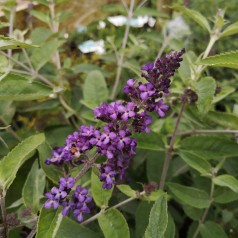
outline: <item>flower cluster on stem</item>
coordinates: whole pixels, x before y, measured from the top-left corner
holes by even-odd
[[[175,70],[179,67],[182,60],[181,56],[184,54],[185,50],[178,51],[172,51],[161,59],[157,59],[155,63],[148,63],[140,68],[143,72],[141,76],[147,80],[146,84],[138,81],[139,80],[129,79],[123,90],[130,98],[128,102],[119,100],[114,102],[109,103],[104,102],[93,110],[96,119],[100,120],[106,124],[101,128],[99,127],[82,125],[79,130],[67,136],[64,146],[56,148],[52,151],[52,157],[46,160],[46,164],[53,164],[64,168],[68,166],[68,172],[70,167],[87,163],[93,149],[97,151],[98,156],[102,156],[106,159],[98,165],[100,174],[99,178],[104,189],[111,189],[116,182],[124,179],[126,171],[129,166],[131,160],[136,153],[136,148],[137,144],[136,139],[132,137],[133,133],[142,133],[140,132],[150,133],[150,126],[152,122],[152,118],[149,114],[154,111],[158,114],[158,117],[164,117],[166,112],[170,107],[164,103],[163,96],[169,93],[170,82],[170,77],[174,75]],[[77,186],[74,192],[71,191],[74,186],[75,179],[69,176],[68,178],[61,178],[59,182],[59,187],[53,187],[50,192],[46,193],[47,200],[45,204],[45,208],[53,207],[55,210],[59,205],[64,207],[62,213],[65,217],[71,209],[79,222],[83,221],[83,213],[90,213],[89,209],[92,197],[88,195],[88,189]]]

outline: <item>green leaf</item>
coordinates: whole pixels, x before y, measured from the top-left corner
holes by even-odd
[[[26,160],[31,157],[37,147],[44,142],[45,138],[43,133],[32,136],[31,136],[24,140],[20,143],[5,156],[0,162],[0,186],[3,190],[7,190],[9,188],[16,176],[17,171]]]
[[[177,198],[184,203],[196,208],[205,208],[209,207],[210,203],[210,200],[208,194],[204,191],[196,188],[185,186],[179,184],[173,183],[167,183],[168,186],[170,190],[175,196]]]
[[[224,37],[233,35],[238,33],[238,22],[236,22],[232,24],[225,28],[221,35],[221,38]]]
[[[233,191],[226,187],[216,187],[214,194],[214,201],[217,203],[224,204],[232,202],[238,200],[238,193],[233,192]]]
[[[76,65],[75,65],[72,67],[71,68],[75,74],[82,73],[89,73],[93,71],[99,71],[105,76],[107,75],[106,71],[101,68],[98,66],[94,64],[78,64]]]
[[[56,235],[61,224],[63,217],[59,208],[56,212],[54,209],[45,209],[44,206],[41,210],[37,226],[37,231],[36,238],[57,238],[57,236]]]
[[[49,25],[50,25],[50,19],[49,15],[42,12],[41,11],[31,10],[31,14],[36,18],[41,21]]]
[[[6,101],[1,101],[0,106],[0,116],[1,120],[5,122],[6,124],[10,124],[15,113],[16,108],[15,107],[13,104],[13,102],[9,100],[4,100]]]
[[[141,7],[135,10],[134,15],[135,16],[140,16],[142,15],[151,16],[164,18],[168,18],[168,15],[153,8],[146,7],[142,6],[144,7]]]
[[[192,207],[186,204],[183,204],[182,206],[184,211],[187,216],[193,220],[198,221],[200,218],[201,220],[201,217],[203,213],[203,209],[200,209]]]
[[[211,111],[205,116],[204,120],[207,120],[213,123],[215,123],[221,126],[225,127],[225,129],[231,129],[238,130],[238,122],[237,124],[238,119],[238,115],[237,115],[230,113],[215,111]]]
[[[36,160],[33,165],[29,173],[23,188],[22,194],[24,202],[24,205],[25,203],[26,207],[30,207],[33,213],[36,215],[40,208],[40,200],[43,196],[43,194],[45,186],[45,175],[43,170],[38,168],[38,161]]]
[[[177,5],[175,5],[172,7],[176,10],[181,12],[187,16],[192,19],[202,27],[205,29],[207,29],[210,33],[210,26],[207,20],[201,13],[194,10],[189,9],[185,7]]]
[[[211,77],[204,77],[206,78],[202,78],[199,82],[196,82],[195,87],[195,91],[197,94],[198,95],[197,106],[200,113],[205,114],[208,112],[211,106],[212,102],[215,92],[216,85],[215,80]]]
[[[146,195],[142,196],[142,200],[147,201],[155,201],[159,199],[164,193],[162,190],[155,190],[157,191],[153,191],[148,195]]]
[[[113,208],[111,208],[101,215],[98,219],[99,225],[105,237],[106,238],[128,238],[130,237],[128,225],[124,217],[117,209]]]
[[[218,159],[226,157],[232,157],[237,155],[238,154],[238,150],[237,143],[233,140],[228,139],[224,136],[218,135],[220,136],[202,135],[195,135],[186,138],[182,140],[180,144],[181,148],[180,149],[184,151],[188,151],[202,157],[207,160],[212,159]],[[206,143],[203,142],[205,141]]]
[[[136,191],[132,189],[129,185],[117,185],[116,187],[123,193],[129,197],[133,197],[131,198],[135,197],[133,198],[137,197],[136,192]]]
[[[227,97],[229,95],[235,91],[235,88],[227,86],[225,86],[221,88],[221,92],[220,92],[216,95],[214,97],[212,103],[216,103]]]
[[[91,186],[93,198],[97,206],[99,206],[101,208],[107,206],[112,194],[113,189],[108,189],[110,190],[104,189],[102,187],[102,183],[99,179],[97,175],[92,171],[91,178]]]
[[[39,47],[40,46],[30,44],[16,40],[12,38],[3,36],[4,35],[0,35],[0,48],[1,50],[12,49],[29,48],[35,47]]]
[[[165,233],[168,222],[167,203],[167,201],[166,194],[164,194],[156,201],[155,202],[151,210],[149,219],[149,223],[146,229],[145,234],[145,238],[154,238],[163,237],[164,233]]]
[[[63,173],[63,172],[59,167],[52,164],[50,165],[46,165],[45,162],[47,158],[51,158],[52,157],[51,150],[52,152],[52,148],[46,143],[42,143],[38,148],[40,163],[41,167],[44,171],[47,177],[51,180],[56,184],[57,184],[60,178],[64,176]]]
[[[133,136],[136,138],[137,142],[137,148],[140,149],[144,149],[154,151],[164,151],[164,146],[163,142],[161,138],[157,133],[151,132],[150,135],[149,135],[142,133]]]
[[[164,237],[162,238],[174,238],[176,229],[175,226],[174,220],[173,219],[171,215],[170,214],[169,212],[168,214],[168,222],[166,230],[164,234]]]
[[[44,42],[40,48],[36,49],[32,52],[31,58],[33,66],[37,71],[43,67],[52,57],[58,48],[63,42],[55,39],[47,42]]]
[[[8,74],[4,79],[0,81],[0,100],[6,100],[21,101],[34,100],[43,98],[48,97],[52,92],[51,88],[43,84],[37,82],[33,82],[31,83],[25,78],[21,76],[12,74]]]
[[[231,51],[233,52],[228,52],[221,54],[208,57],[204,59],[200,60],[199,64],[201,64],[207,66],[221,67],[225,67],[237,69],[238,67],[238,51]]]
[[[85,227],[67,217],[64,217],[60,225],[56,235],[55,237],[58,238],[78,238],[76,237],[83,238],[96,238],[100,237],[100,235]]]
[[[85,102],[89,101],[90,102],[94,105],[96,106],[101,104],[102,102],[107,101],[108,97],[108,91],[106,83],[104,77],[100,71],[92,71],[87,75],[83,88],[83,92],[84,100]]]
[[[179,154],[180,156],[185,162],[187,164],[191,167],[196,170],[203,175],[210,175],[211,173],[211,166],[207,160],[203,159],[203,157],[196,155],[196,153],[189,152],[185,151],[180,151]]]
[[[206,224],[202,224],[200,230],[200,231],[202,238],[228,238],[228,237],[222,228],[222,227],[215,223],[216,222],[211,221],[207,221],[207,222],[204,223]]]
[[[238,180],[233,176],[229,175],[225,174],[227,175],[221,175],[219,176],[214,178],[213,180],[216,185],[227,187],[231,189],[233,191],[237,193],[238,193]]]

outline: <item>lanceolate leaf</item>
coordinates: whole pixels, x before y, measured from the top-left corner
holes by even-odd
[[[23,42],[16,40],[12,38],[7,37],[0,35],[0,48],[1,50],[12,49],[29,48],[34,47],[38,47],[40,46],[33,45]]]
[[[221,112],[217,111],[210,111],[205,117],[204,119],[217,124],[224,127],[224,129],[231,129],[238,130],[238,116],[234,114],[230,113]]]
[[[235,68],[236,70],[238,67],[238,51],[234,51],[232,52],[227,52],[222,54],[216,55],[203,59],[198,63],[200,64],[208,66],[221,67]]]
[[[207,221],[206,223],[201,225],[200,231],[202,238],[228,238],[228,237],[225,232],[222,228],[222,227],[217,224],[216,223],[211,221]]]
[[[29,173],[27,179],[23,188],[23,195],[24,205],[25,203],[26,207],[30,207],[33,213],[35,214],[39,211],[40,205],[40,200],[43,195],[43,193],[45,186],[45,174],[43,170],[38,167],[38,161],[36,160],[33,165],[30,172]]]
[[[221,35],[221,37],[232,36],[230,35],[237,34],[238,32],[238,22],[234,23],[230,25],[226,28],[224,30]]]
[[[168,216],[168,222],[166,230],[164,234],[164,237],[162,238],[174,238],[176,229],[175,226],[174,220],[173,219],[171,215],[169,213]]]
[[[233,191],[237,193],[238,193],[238,180],[233,176],[229,175],[225,174],[227,175],[221,175],[217,177],[213,180],[216,185],[227,187],[231,189]]]
[[[91,72],[90,72],[87,77],[83,87],[83,94],[85,103],[86,105],[88,101],[93,106],[101,105],[100,104],[108,99],[108,91],[106,83],[104,77],[100,71],[95,70]]]
[[[204,175],[208,175],[211,174],[211,166],[207,160],[203,159],[204,158],[195,154],[197,153],[188,152],[184,151],[180,151],[182,152],[179,152],[180,157],[191,167],[198,171],[200,173]]]
[[[211,106],[215,91],[216,85],[215,80],[211,77],[206,77],[204,78],[203,78],[198,82],[195,85],[195,90],[198,96],[197,106],[200,113],[205,114],[208,112]]]
[[[23,101],[32,100],[45,98],[48,97],[53,92],[52,89],[45,85],[38,82],[29,82],[29,80],[21,76],[13,74],[8,74],[4,79],[0,81],[0,100],[4,100]]]
[[[136,197],[136,191],[132,189],[129,185],[117,185],[116,187],[123,193],[129,197]]]
[[[210,26],[206,18],[200,13],[194,10],[189,9],[185,7],[177,5],[176,5],[172,7],[174,8],[174,9],[183,13],[187,16],[192,19],[205,29],[208,29],[206,30],[210,31]]]
[[[67,217],[63,217],[63,219],[60,225],[56,235],[55,238],[76,238],[78,237],[83,238],[96,238],[100,237],[100,235],[85,227]]]
[[[210,203],[209,197],[207,193],[204,191],[196,188],[185,186],[179,184],[173,183],[169,183],[167,184],[170,190],[175,196],[177,198],[184,203],[196,208],[205,208],[209,207]]]
[[[14,179],[18,170],[23,163],[32,155],[39,145],[43,143],[45,139],[44,134],[39,134],[29,137],[16,146],[13,150],[9,152],[7,156],[4,157],[0,162],[0,186],[3,190],[7,190],[10,186]]]
[[[102,188],[102,183],[99,179],[97,175],[95,174],[93,170],[92,169],[91,180],[91,185],[93,198],[98,207],[103,207],[107,206],[112,194],[113,189],[107,190]]]
[[[232,202],[238,200],[238,193],[233,192],[232,190],[227,187],[222,187],[216,186],[214,194],[214,202],[222,204],[224,204]]]
[[[124,217],[117,209],[112,208],[108,210],[98,218],[98,221],[101,229],[105,237],[106,238],[128,238],[130,237],[129,230],[127,223]]]
[[[59,208],[56,212],[53,208],[51,209],[45,209],[44,206],[41,210],[40,215],[37,226],[37,233],[36,238],[57,238],[57,236],[56,235],[61,224],[63,216],[62,215],[60,210]]]
[[[149,223],[145,232],[145,238],[152,238],[163,237],[164,233],[165,233],[168,222],[167,203],[167,201],[166,194],[164,194],[156,201],[155,202],[151,210],[149,219]]]

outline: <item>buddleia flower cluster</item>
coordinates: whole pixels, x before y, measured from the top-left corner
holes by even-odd
[[[170,107],[164,103],[164,95],[169,93],[169,88],[171,83],[170,77],[174,75],[175,70],[179,67],[182,60],[181,56],[185,53],[183,48],[180,52],[173,51],[161,58],[140,67],[143,72],[141,76],[148,82],[142,83],[135,79],[129,79],[123,90],[129,97],[130,101],[117,101],[109,103],[104,102],[93,110],[96,119],[100,120],[106,124],[101,128],[99,127],[82,125],[79,130],[69,135],[66,139],[65,144],[61,147],[55,148],[52,152],[52,157],[46,160],[47,165],[53,164],[64,168],[87,163],[91,157],[98,158],[100,155],[106,159],[99,164],[99,178],[104,189],[111,189],[116,182],[125,178],[125,174],[131,160],[136,155],[136,139],[132,137],[133,133],[142,133],[140,132],[150,133],[150,126],[152,122],[152,118],[149,114],[154,111],[158,114],[158,117],[164,117],[166,112]],[[80,223],[83,219],[83,214],[90,212],[92,197],[88,195],[88,189],[78,186],[72,191],[75,186],[75,181],[68,172],[68,178],[61,178],[59,182],[59,187],[54,187],[45,195],[48,199],[45,203],[45,208],[53,207],[56,210],[59,206],[63,206],[62,215],[67,215],[71,210]],[[96,157],[90,153],[97,151]]]

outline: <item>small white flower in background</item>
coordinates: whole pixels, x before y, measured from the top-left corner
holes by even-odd
[[[100,29],[104,29],[106,27],[106,23],[103,21],[99,21],[97,28]]]
[[[87,41],[86,41],[79,45],[78,47],[81,51],[81,52],[85,53],[89,53],[94,52],[98,54],[103,54],[105,52],[104,45],[104,41],[102,40],[97,41],[89,40]]]
[[[168,32],[170,37],[173,38],[181,38],[185,36],[191,34],[190,29],[189,27],[181,16],[180,16],[175,17],[175,18],[168,22],[167,27]]]

